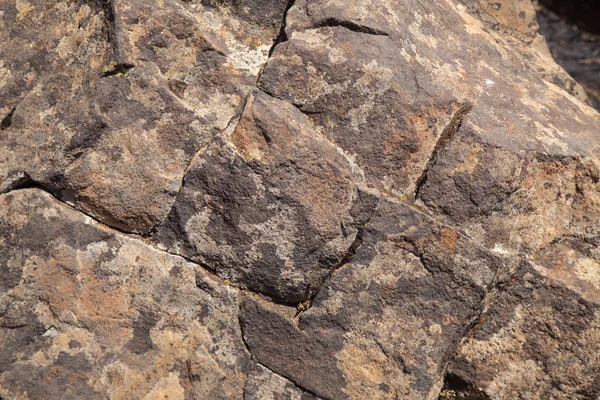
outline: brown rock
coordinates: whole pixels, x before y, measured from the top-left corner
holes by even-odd
[[[535,262],[524,262],[508,282],[500,288],[494,297],[493,305],[460,350],[449,368],[451,372],[482,389],[493,399],[517,398],[534,399],[594,399],[600,392],[598,377],[600,362],[597,351],[591,350],[598,346],[599,336],[598,301],[599,297],[597,264],[593,262],[575,262],[573,266],[556,260],[542,264]]]
[[[65,1],[0,0],[0,349],[0,398],[21,399],[55,398],[292,399],[597,399],[600,394],[599,328],[598,323],[600,246],[600,114],[586,105],[583,90],[551,60],[528,0],[327,0],[168,0],[150,3],[116,0]]]
[[[181,193],[164,227],[159,230],[157,237],[160,245],[207,265],[222,277],[285,302],[297,303],[322,282],[329,272],[344,256],[357,235],[358,228],[366,219],[372,205],[360,195],[352,181],[361,178],[353,162],[337,147],[320,134],[308,118],[293,106],[255,90],[236,129],[230,136],[218,137],[190,166]]]
[[[362,243],[349,263],[336,272],[314,299],[311,308],[301,314],[297,322],[286,315],[287,311],[262,305],[254,300],[246,300],[242,306],[241,322],[245,341],[254,357],[262,364],[322,397],[336,399],[352,398],[403,399],[435,398],[440,391],[445,367],[460,340],[483,307],[486,291],[493,284],[503,261],[475,245],[450,228],[441,225],[399,203],[383,201],[365,228]]]
[[[3,128],[0,146],[11,150],[0,157],[0,190],[6,191],[25,180],[31,180],[48,188],[80,209],[113,226],[129,231],[147,233],[166,217],[178,192],[186,166],[195,153],[226,127],[241,109],[277,35],[286,5],[284,1],[263,1],[260,6],[270,10],[259,19],[248,11],[245,3],[208,4],[170,0],[156,4],[115,0],[99,0],[86,2],[2,1],[2,33],[5,37],[0,46],[0,67]]]
[[[9,277],[0,286],[0,393],[3,398],[157,398],[166,395],[176,398],[241,398],[246,378],[249,356],[242,341],[238,319],[238,292],[216,280],[193,264],[151,248],[139,241],[107,229],[41,191],[29,188],[0,196],[0,230],[4,233],[0,244],[3,276]]]
[[[253,364],[249,373],[244,396],[244,400],[258,400],[277,399],[281,398],[287,400],[314,400],[318,398],[297,387],[290,381],[276,374],[259,364]]]

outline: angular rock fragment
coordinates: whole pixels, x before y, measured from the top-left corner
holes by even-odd
[[[18,398],[164,398],[242,398],[249,357],[242,341],[238,319],[238,291],[220,283],[197,267],[178,257],[150,248],[141,241],[110,231],[39,190],[27,189],[0,196],[0,271],[3,277],[0,286],[0,396],[7,399]]]
[[[312,307],[302,314],[296,323],[289,311],[248,299],[242,303],[241,318],[244,339],[257,361],[321,397],[329,399],[359,398],[382,399],[413,399],[434,398],[440,391],[445,367],[461,339],[482,309],[486,294],[507,261],[489,253],[449,228],[438,224],[406,206],[395,202],[382,201],[364,231],[362,244],[348,263],[335,273],[312,302]]]
[[[35,0],[22,2],[4,1],[0,3],[2,34],[0,49],[0,118],[3,122],[0,147],[11,150],[0,154],[0,192],[14,188],[15,177],[24,174],[82,210],[113,226],[129,231],[146,233],[166,217],[178,192],[186,166],[196,151],[204,146],[238,114],[278,33],[287,2],[274,0],[263,3],[270,11],[260,18],[247,11],[247,4],[235,2],[184,2],[173,0],[149,4],[138,1],[109,0],[80,2],[63,1],[49,2]]]
[[[277,46],[258,83],[261,88],[275,96],[296,105],[322,127],[322,133],[356,159],[369,181],[380,189],[397,196],[411,198],[420,184],[422,172],[428,168],[431,153],[458,133],[459,124],[449,131],[455,116],[466,104],[473,104],[473,109],[465,117],[471,134],[484,143],[516,153],[537,152],[560,156],[594,156],[599,148],[597,133],[600,122],[597,114],[554,85],[544,81],[534,67],[520,55],[509,52],[506,44],[497,40],[480,21],[471,16],[463,5],[450,2],[380,1],[321,2],[306,0],[299,1],[290,9],[286,31],[289,40]]]
[[[216,139],[190,166],[180,195],[164,227],[158,231],[157,240],[162,246],[210,266],[221,277],[289,303],[299,302],[328,275],[330,270],[344,257],[372,208],[372,198],[360,194],[353,183],[361,177],[352,162],[341,150],[319,134],[308,118],[293,106],[257,91],[249,100],[240,122],[231,136]]]
[[[596,399],[600,394],[600,361],[597,349],[600,344],[599,292],[598,264],[593,262],[570,264],[563,260],[537,260],[524,262],[511,278],[494,296],[494,304],[459,351],[449,368],[450,372],[482,390],[492,399],[522,398],[531,399]]]

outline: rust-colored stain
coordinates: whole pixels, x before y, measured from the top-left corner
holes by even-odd
[[[457,239],[458,237],[457,232],[452,229],[447,227],[443,227],[441,230],[442,242],[443,245],[448,248],[453,252],[456,252],[456,245]]]

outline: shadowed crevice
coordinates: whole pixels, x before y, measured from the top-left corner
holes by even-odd
[[[103,68],[103,77],[126,75],[131,69],[135,67],[132,63],[111,63]]]
[[[341,27],[349,30],[354,32],[367,34],[377,36],[390,36],[390,34],[382,30],[371,27],[364,25],[359,24],[349,21],[336,18],[328,18],[316,24],[315,28],[332,27]]]
[[[426,182],[428,174],[432,167],[436,164],[439,153],[449,144],[451,140],[460,128],[464,119],[469,112],[474,108],[474,104],[470,103],[464,103],[453,116],[451,120],[443,130],[438,139],[422,173],[416,182],[414,196],[414,200],[418,199],[420,191]]]
[[[12,124],[12,119],[16,110],[16,106],[14,106],[10,111],[2,120],[0,123],[0,130],[5,130],[9,128]]]
[[[443,388],[438,400],[491,400],[491,398],[478,388],[459,377],[451,373],[445,375]]]
[[[287,27],[286,21],[288,12],[294,5],[296,0],[289,0],[284,12],[280,29],[278,35],[268,53],[268,58],[270,58],[275,49],[279,44],[287,41],[288,39],[286,31],[286,25]]]

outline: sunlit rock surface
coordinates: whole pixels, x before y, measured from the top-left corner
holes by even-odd
[[[589,106],[585,90],[552,60],[529,1],[417,0],[169,0],[152,3],[116,0],[54,1],[0,0],[0,396],[4,399],[379,399],[597,399],[600,394],[600,173],[600,114]]]

